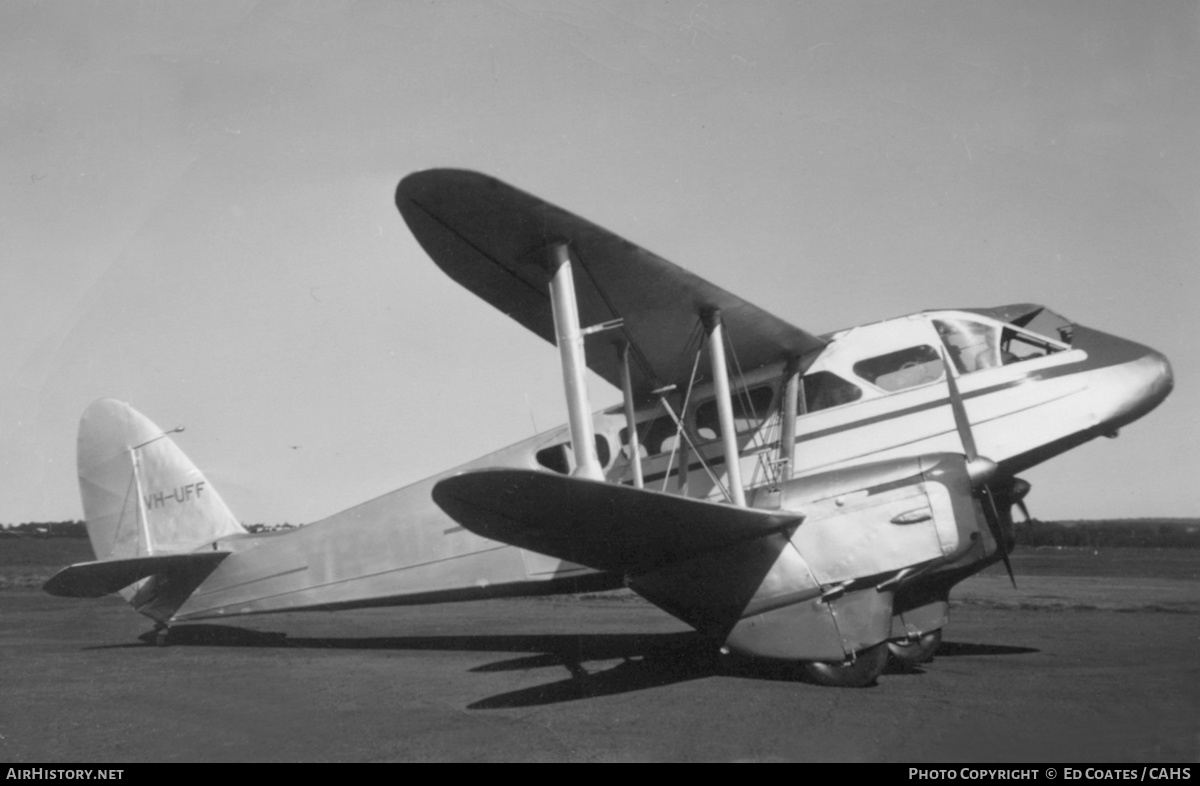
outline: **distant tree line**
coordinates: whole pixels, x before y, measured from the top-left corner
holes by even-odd
[[[247,524],[243,522],[243,526],[250,532],[254,533],[274,531],[287,530],[298,528],[303,525],[292,524],[285,522],[278,524],[269,525],[264,523]]]
[[[18,524],[0,525],[0,538],[6,535],[15,536],[41,538],[55,538],[59,537],[82,538],[87,536],[85,522],[78,520],[56,522],[31,522]],[[297,525],[286,522],[279,524],[269,525],[261,522],[253,524],[242,524],[248,531],[253,533],[293,529],[301,525]]]
[[[71,520],[56,522],[32,522],[0,526],[0,535],[9,535],[46,538],[53,537],[86,537],[86,530],[84,521]]]
[[[1117,520],[1044,522],[1036,519],[1015,524],[1015,533],[1018,544],[1030,547],[1042,546],[1103,548],[1126,547],[1155,548],[1200,548],[1200,519],[1123,519]]]

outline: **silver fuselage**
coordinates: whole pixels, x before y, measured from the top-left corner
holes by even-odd
[[[290,532],[228,537],[218,545],[232,552],[171,617],[172,621],[307,609],[426,603],[520,594],[589,590],[620,586],[623,579],[475,535],[447,516],[430,498],[438,480],[469,470],[497,466],[570,472],[574,467],[565,425]],[[823,351],[805,360],[804,375],[816,383],[836,379],[857,389],[857,398],[836,403],[814,398],[796,419],[793,463],[779,462],[784,361],[754,369],[733,384],[744,393],[757,393],[757,404],[745,406],[738,436],[741,472],[752,505],[780,504],[769,492],[783,482],[882,460],[934,453],[963,453],[943,367],[912,361],[870,381],[862,371],[876,359],[914,347],[942,347],[945,326],[966,320],[1010,338],[1022,330],[969,312],[941,311],[902,317],[831,334]],[[996,362],[953,371],[979,451],[1009,477],[1097,436],[1108,435],[1151,410],[1171,392],[1172,374],[1165,357],[1145,346],[1075,325],[1068,340],[1029,335],[1025,345],[1039,348],[1014,361],[992,346]],[[634,460],[640,460],[647,489],[723,501],[727,475],[721,441],[700,423],[714,394],[711,381],[671,394],[668,401],[681,415],[689,433],[642,445],[642,456],[629,451],[627,421],[620,407],[593,414],[593,423],[606,480],[632,484]],[[666,415],[662,403],[638,408],[639,433]]]

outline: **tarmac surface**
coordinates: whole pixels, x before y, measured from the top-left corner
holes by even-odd
[[[1101,555],[1075,551],[1015,554],[1019,591],[994,571],[969,580],[954,591],[951,621],[936,659],[917,671],[888,670],[870,689],[833,689],[810,684],[797,667],[721,657],[687,627],[640,600],[622,594],[494,601],[328,613],[283,614],[175,627],[171,647],[157,648],[145,636],[151,625],[115,598],[87,601],[54,598],[32,589],[0,590],[0,762],[383,761],[615,761],[1200,762],[1200,552],[1112,550]]]

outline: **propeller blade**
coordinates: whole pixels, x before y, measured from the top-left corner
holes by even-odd
[[[1023,479],[1014,477],[1009,492],[1009,496],[1011,503],[1016,505],[1021,511],[1026,522],[1032,521],[1032,518],[1023,500],[1028,494],[1031,489],[1031,485]]]
[[[984,514],[1013,587],[1016,588],[1015,576],[1009,558],[1009,550],[1006,538],[1004,534],[999,512],[992,492],[989,486],[985,485],[980,488],[980,493],[984,500]]]
[[[968,464],[979,458],[970,423],[965,411],[965,407],[960,393],[945,349],[943,348],[941,355],[946,381],[949,389],[951,406],[956,426]]]
[[[971,477],[983,502],[984,517],[990,530],[1014,588],[1016,587],[1015,577],[1008,555],[1009,551],[995,497],[987,482],[995,477],[998,469],[994,462],[979,456],[970,422],[948,356],[948,349],[943,346],[940,354],[949,391],[950,404]]]

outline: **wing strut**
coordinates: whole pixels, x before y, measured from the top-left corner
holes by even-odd
[[[550,293],[557,343],[560,350],[565,393],[567,401],[571,439],[577,467],[573,474],[596,480],[604,480],[603,472],[596,452],[595,439],[584,373],[586,366],[583,334],[579,322],[579,315],[571,263],[567,245],[560,242],[549,247],[547,261],[551,274]]]
[[[719,419],[722,433],[729,489],[733,503],[739,507],[746,507],[746,500],[740,472],[740,456],[738,448],[724,348],[724,333],[719,309],[712,309],[705,312],[702,316],[709,338],[710,357]]]
[[[629,436],[628,448],[630,452],[630,460],[633,471],[634,486],[639,489],[644,488],[644,483],[636,418],[629,366],[630,343],[626,342],[620,346],[621,378],[627,429]]]
[[[785,382],[783,392],[782,423],[780,440],[779,471],[780,483],[790,480],[793,474],[796,436],[796,422],[799,406],[803,405],[799,392],[800,382],[799,359],[793,356],[788,361],[785,372]]]

